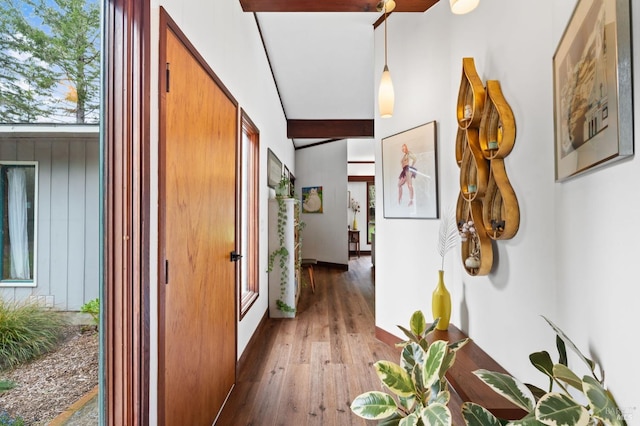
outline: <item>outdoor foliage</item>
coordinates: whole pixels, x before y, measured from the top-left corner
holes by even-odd
[[[100,299],[96,298],[84,304],[81,308],[81,312],[91,314],[92,318],[95,325],[98,325],[100,320],[99,316],[100,314],[100,305],[99,300]]]
[[[8,413],[3,411],[4,412],[0,412],[0,426],[24,426],[25,424],[22,418],[18,417],[14,418],[9,415]]]
[[[100,92],[100,9],[97,0],[0,0],[0,99],[0,123],[73,122],[79,123],[98,122]]]
[[[0,394],[15,387],[15,385],[13,382],[4,380],[0,380]]]
[[[7,302],[0,298],[0,370],[28,361],[54,348],[60,337],[65,321],[62,316],[55,312],[34,303],[26,303]]]

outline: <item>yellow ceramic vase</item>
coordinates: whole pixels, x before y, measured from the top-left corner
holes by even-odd
[[[353,225],[352,223],[353,230],[357,230],[357,224],[358,226],[357,221],[355,216],[354,214]]]
[[[438,325],[435,327],[439,330],[447,330],[450,321],[451,311],[451,298],[449,292],[445,286],[443,278],[444,271],[438,270],[439,278],[437,286],[432,295],[432,312],[434,320],[440,318]]]

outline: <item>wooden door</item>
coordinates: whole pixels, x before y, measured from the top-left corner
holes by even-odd
[[[235,248],[235,212],[237,105],[218,82],[215,76],[177,29],[164,26],[166,47],[164,60],[168,71],[161,80],[160,143],[160,275],[167,283],[160,283],[159,378],[159,423],[166,425],[212,425],[235,381],[236,347],[235,262],[230,262],[230,253]]]

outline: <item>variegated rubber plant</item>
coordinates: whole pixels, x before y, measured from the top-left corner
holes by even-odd
[[[559,354],[559,362],[554,364],[548,352],[544,351],[532,353],[530,359],[533,365],[548,377],[549,383],[547,392],[533,385],[523,383],[509,375],[483,370],[473,372],[493,390],[528,413],[521,420],[507,422],[500,420],[480,405],[468,402],[462,405],[462,413],[467,426],[499,426],[505,424],[511,426],[563,425],[568,426],[625,426],[626,422],[611,393],[604,387],[603,378],[599,378],[596,373],[596,364],[582,354],[576,346],[561,329],[548,319],[543,317],[556,333],[556,342]],[[586,364],[588,373],[581,378],[568,367],[566,348],[567,346],[577,354],[578,358]],[[575,399],[581,394],[580,399],[586,402],[580,403]]]
[[[402,348],[399,365],[382,359],[374,364],[378,377],[391,394],[380,391],[370,391],[357,396],[351,404],[351,409],[356,415],[369,420],[379,420],[379,425],[389,426],[393,425],[404,426],[438,426],[451,425],[451,413],[447,405],[451,396],[445,378],[446,371],[454,364],[456,351],[468,342],[467,338],[454,343],[443,341],[436,341],[429,345],[426,336],[436,328],[437,320],[428,327],[422,311],[416,311],[411,317],[409,329],[398,326],[409,339],[397,345]]]

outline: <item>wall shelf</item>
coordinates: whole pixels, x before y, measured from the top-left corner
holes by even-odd
[[[472,224],[474,232],[461,246],[463,266],[470,275],[488,275],[493,267],[493,240],[503,240],[513,238],[519,229],[520,213],[517,199],[506,172],[504,158],[510,154],[515,143],[516,128],[513,113],[502,92],[499,82],[495,80],[488,80],[486,90],[478,76],[473,58],[463,58],[462,75],[456,110],[458,125],[455,147],[456,161],[460,169],[460,190],[456,211],[456,218],[459,230],[462,231],[463,226]]]

